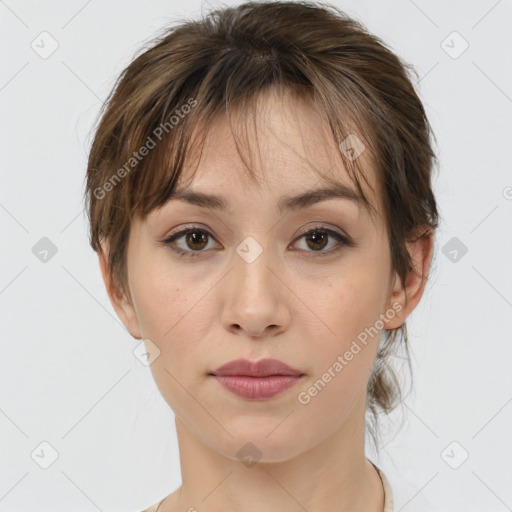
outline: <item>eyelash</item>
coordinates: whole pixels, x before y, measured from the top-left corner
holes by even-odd
[[[326,234],[334,238],[338,241],[338,245],[335,248],[328,251],[305,251],[315,253],[312,257],[322,257],[327,256],[339,251],[344,246],[350,247],[354,244],[350,240],[336,231],[323,226],[317,226],[306,231],[300,234],[296,241],[307,235],[314,233]],[[192,232],[201,232],[207,234],[208,237],[214,238],[208,230],[195,226],[187,226],[186,228],[173,234],[160,242],[164,245],[167,246],[180,257],[192,258],[200,256],[200,254],[206,252],[205,250],[196,251],[188,250],[184,250],[171,246],[172,242]]]

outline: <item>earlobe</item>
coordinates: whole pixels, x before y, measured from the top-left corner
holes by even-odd
[[[395,273],[392,290],[389,296],[387,308],[396,312],[391,319],[383,321],[386,329],[395,329],[404,324],[407,318],[417,305],[421,299],[425,288],[432,258],[434,238],[431,230],[427,230],[413,242],[406,243],[411,259],[412,266],[407,275],[405,281],[405,287],[403,287],[399,276]]]
[[[101,242],[101,251],[98,251],[99,264],[104,284],[111,303],[117,315],[134,338],[138,339],[142,338],[135,310],[132,304],[132,301],[127,298],[123,291],[118,289],[113,280],[108,265],[108,260],[109,248],[107,243]]]

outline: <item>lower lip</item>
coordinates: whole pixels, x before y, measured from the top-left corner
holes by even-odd
[[[296,384],[300,380],[301,376],[291,376],[277,375],[264,377],[236,376],[225,376],[220,375],[214,376],[219,383],[227,389],[238,396],[249,399],[265,399],[270,398],[288,389]]]

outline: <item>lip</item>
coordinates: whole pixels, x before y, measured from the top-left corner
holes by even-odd
[[[239,359],[226,363],[210,374],[227,390],[243,398],[257,400],[270,398],[288,389],[296,384],[305,375],[301,371],[288,365],[281,361],[267,358],[259,361],[251,361],[244,359]]]
[[[266,358],[258,361],[252,361],[245,359],[239,359],[231,361],[219,367],[212,373],[217,376],[239,376],[264,377],[280,375],[287,376],[300,376],[304,373],[297,369],[292,367],[277,359]]]

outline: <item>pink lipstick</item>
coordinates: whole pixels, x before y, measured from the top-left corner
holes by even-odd
[[[304,374],[303,372],[287,365],[281,361],[274,359],[264,359],[254,362],[244,359],[238,359],[225,364],[220,367],[211,373],[222,386],[229,391],[243,398],[256,400],[260,400],[270,398],[288,389],[297,383]]]

